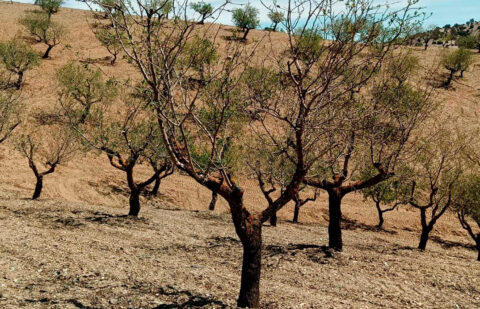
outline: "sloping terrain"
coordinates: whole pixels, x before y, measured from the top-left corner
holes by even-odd
[[[124,174],[111,167],[106,157],[92,154],[78,157],[45,178],[44,190],[41,201],[33,202],[26,199],[33,193],[34,177],[26,160],[6,142],[0,148],[0,307],[114,308],[143,307],[174,308],[179,305],[208,304],[213,307],[233,305],[239,288],[241,250],[224,201],[219,200],[215,213],[206,213],[211,193],[183,175],[176,174],[162,181],[161,195],[154,199],[143,198],[142,218],[135,220],[118,216],[127,213],[128,194]],[[452,213],[442,217],[432,234],[432,239],[426,252],[417,251],[419,215],[415,210],[404,207],[386,214],[385,232],[375,231],[376,211],[372,203],[364,202],[359,193],[345,197],[342,210],[346,218],[345,252],[331,257],[321,246],[326,244],[327,198],[323,192],[316,201],[301,208],[300,225],[287,224],[293,214],[293,206],[286,207],[279,212],[280,223],[277,229],[264,227],[265,244],[262,296],[263,306],[272,308],[377,307],[397,308],[416,307],[478,308],[480,304],[480,263],[475,262],[476,252],[470,248],[470,241]],[[31,112],[49,111],[57,104],[55,71],[70,60],[95,62],[106,74],[125,78],[137,76],[135,70],[122,60],[114,67],[102,60],[109,55],[96,40],[87,22],[90,12],[64,8],[52,18],[68,27],[69,34],[63,43],[52,50],[52,59],[42,61],[40,66],[26,73],[26,83],[21,92],[21,97]],[[480,95],[480,57],[475,54],[475,62],[462,80],[456,80],[450,90],[439,90],[436,99],[444,101],[448,110],[463,126],[478,123]],[[33,5],[0,3],[0,40],[26,35],[17,21]],[[261,209],[266,203],[255,182],[247,179],[241,182],[246,191],[246,208]],[[415,50],[425,68],[438,62],[441,48],[432,46],[428,51]],[[275,32],[271,37],[272,44],[281,44],[286,36]],[[260,40],[266,35],[263,31],[251,31],[251,41]],[[139,169],[139,177],[148,178],[151,170],[146,166]],[[231,27],[219,26],[228,35]],[[33,47],[41,52],[45,47],[39,44]],[[440,69],[437,79],[444,78]]]

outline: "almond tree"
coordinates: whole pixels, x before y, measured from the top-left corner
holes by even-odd
[[[229,43],[215,64],[208,65],[209,77],[205,84],[192,82],[195,72],[186,52],[189,40],[195,35],[195,24],[180,17],[186,16],[187,2],[176,1],[172,11],[179,19],[175,22],[168,21],[159,3],[138,1],[134,4],[124,0],[114,6],[103,5],[117,34],[124,33],[128,40],[122,44],[126,57],[138,69],[149,92],[148,102],[156,112],[157,122],[166,150],[175,166],[203,186],[223,197],[229,205],[235,230],[243,246],[242,273],[240,291],[237,303],[239,307],[259,307],[262,239],[262,226],[266,221],[295,197],[309,170],[317,161],[320,155],[332,147],[331,143],[324,142],[337,118],[328,113],[344,95],[366,83],[378,68],[411,17],[409,13],[412,3],[398,11],[382,10],[366,1],[360,0],[348,4],[342,13],[353,21],[353,27],[329,28],[323,37],[330,37],[334,31],[340,38],[333,42],[323,42],[316,51],[303,50],[299,54],[295,41],[298,36],[298,28],[304,24],[304,30],[312,27],[312,22],[323,18],[320,29],[336,20],[335,12],[331,11],[333,1],[306,1],[294,10],[293,0],[286,9],[291,13],[285,22],[289,39],[283,50],[272,50],[273,62],[254,61],[254,47],[234,42]],[[257,170],[262,181],[281,160],[289,165],[284,189],[277,191],[260,186],[264,194],[267,206],[259,212],[247,208],[243,201],[244,191],[234,174],[250,170],[246,160]],[[372,22],[372,29],[365,29],[365,19],[371,18],[374,10],[377,19],[390,24],[388,35],[379,34]],[[251,160],[259,153],[270,152],[276,154],[274,164],[263,165],[261,160]],[[365,73],[353,83],[345,83],[346,76],[360,76],[359,69],[367,66],[371,71],[370,75]],[[358,56],[373,46],[377,47],[377,53]],[[353,107],[347,102],[336,108]],[[118,15],[107,13],[113,8]],[[204,36],[213,35],[206,29]],[[102,6],[101,2],[90,2]],[[357,40],[361,34],[363,41]]]
[[[14,142],[15,146],[28,161],[29,166],[36,178],[36,183],[34,192],[32,198],[34,200],[38,199],[41,195],[43,187],[43,181],[45,176],[54,173],[59,165],[63,164],[72,159],[78,148],[74,142],[74,137],[71,132],[57,125],[40,126],[33,129],[18,136]]]
[[[422,140],[411,163],[411,169],[413,172],[413,177],[409,202],[411,206],[419,210],[420,215],[421,231],[420,241],[418,247],[421,250],[425,250],[428,241],[429,235],[438,221],[452,205],[452,195],[459,178],[462,172],[461,158],[461,143],[453,136],[448,132],[449,128],[438,128],[439,124],[436,127],[432,126],[435,133],[431,136]],[[443,121],[442,126],[446,126]]]
[[[442,56],[441,63],[449,72],[448,79],[444,82],[444,87],[450,86],[455,74],[460,71],[461,73],[461,77],[463,77],[463,72],[466,71],[472,62],[472,56],[470,51],[463,48],[460,48],[456,50],[451,52],[445,52]]]
[[[478,174],[474,173],[475,174],[466,175],[459,180],[452,198],[454,207],[457,212],[458,219],[463,229],[465,229],[470,237],[474,240],[478,254],[477,260],[480,261],[480,178]],[[475,231],[475,224],[477,228]]]
[[[338,101],[348,105],[339,111],[333,110],[328,113],[338,115],[340,123],[334,125],[342,129],[329,131],[326,138],[331,141],[334,146],[324,153],[320,162],[305,181],[308,185],[327,191],[329,197],[329,247],[338,251],[343,249],[341,226],[341,204],[343,197],[347,194],[372,187],[394,176],[398,163],[403,161],[406,154],[411,148],[411,138],[417,128],[428,116],[434,107],[434,103],[430,99],[430,89],[420,86],[413,87],[413,81],[409,80],[415,70],[417,61],[408,53],[395,52],[384,70],[380,71],[362,91],[357,88],[350,88]],[[346,83],[353,82],[349,73]],[[417,80],[415,85],[421,85]],[[348,108],[353,105],[353,109]]]
[[[199,24],[204,24],[205,20],[212,15],[213,11],[213,6],[210,4],[203,1],[192,3],[191,2],[190,6],[194,11],[200,15],[200,19]]]
[[[259,12],[257,8],[254,7],[248,3],[244,7],[240,8],[234,9],[232,13],[232,19],[235,26],[241,28],[244,34],[241,40],[246,41],[249,33],[251,29],[256,29],[260,23],[258,16]]]
[[[37,54],[28,46],[16,37],[6,42],[0,42],[0,64],[7,70],[17,75],[16,81],[7,86],[15,87],[16,89],[20,89],[23,81],[25,72],[39,64],[39,58]]]
[[[40,7],[47,15],[49,20],[50,20],[52,15],[58,13],[59,10],[61,5],[63,4],[63,0],[35,0],[34,4],[40,6]]]
[[[294,223],[298,223],[300,208],[307,204],[307,203],[316,201],[318,195],[318,191],[316,190],[315,189],[313,197],[309,197],[304,199],[300,197],[300,193],[302,190],[301,188],[299,191],[293,199],[293,200],[295,204],[294,209],[294,213],[292,221]]]
[[[42,43],[48,46],[45,52],[41,58],[45,59],[49,58],[50,52],[55,46],[59,45],[66,34],[66,29],[62,25],[50,20],[50,18],[48,14],[41,12],[31,12],[21,19],[20,18],[20,23],[28,30],[30,34],[38,43]]]
[[[19,97],[10,91],[9,90],[11,83],[9,73],[5,71],[0,70],[0,144],[1,144],[10,137],[13,132],[21,123],[21,116],[23,107],[19,100]]]

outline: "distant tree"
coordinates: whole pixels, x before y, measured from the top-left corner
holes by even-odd
[[[429,140],[424,140],[418,144],[418,150],[411,166],[413,173],[413,179],[409,204],[420,211],[421,234],[418,249],[425,250],[431,232],[438,221],[452,205],[452,196],[454,188],[462,172],[460,158],[461,145],[449,132],[447,127],[439,128],[437,123],[437,127],[433,129],[435,132]]]
[[[275,11],[270,11],[268,14],[268,16],[272,22],[272,27],[271,27],[273,31],[276,31],[278,24],[284,21],[285,20],[285,16],[282,12],[273,10]]]
[[[63,3],[63,0],[35,0],[34,4],[40,6],[41,9],[47,14],[48,18],[48,20],[50,20],[52,15],[58,13],[58,12],[60,8]]]
[[[410,187],[403,181],[402,181],[396,176],[374,186],[362,190],[362,193],[365,199],[371,199],[375,204],[377,211],[379,221],[377,225],[378,228],[382,228],[384,223],[384,214],[394,210],[403,205],[408,204],[409,191]],[[367,169],[362,176],[362,178],[372,177],[371,176]]]
[[[30,13],[20,20],[20,24],[24,25],[29,32],[37,42],[47,44],[47,48],[42,58],[44,59],[49,58],[49,55],[52,48],[60,44],[61,39],[65,36],[66,32],[65,28],[61,25],[54,22],[49,19],[47,14],[41,13]]]
[[[477,38],[475,36],[471,35],[467,36],[466,36],[458,38],[456,42],[457,44],[460,48],[471,49],[476,49],[478,46]]]
[[[471,174],[461,178],[458,183],[454,191],[453,200],[454,207],[457,212],[458,219],[462,227],[466,230],[468,234],[475,242],[478,255],[477,260],[480,261],[480,176],[477,174]],[[476,234],[474,226],[472,227],[471,221],[478,226]]]
[[[198,2],[192,3],[191,2],[190,6],[193,10],[199,14],[201,18],[199,22],[200,24],[204,24],[205,20],[213,13],[213,6],[210,4],[203,1]]]
[[[81,65],[71,62],[57,70],[57,79],[59,83],[59,93],[62,100],[66,100],[74,102],[76,106],[74,110],[79,114],[74,115],[76,122],[83,124],[89,115],[93,105],[100,103],[109,104],[117,94],[116,86],[113,80],[103,81],[101,71],[93,69],[87,65]]]
[[[24,43],[18,38],[14,38],[6,42],[0,42],[0,62],[5,68],[7,70],[17,75],[17,79],[11,86],[15,87],[16,89],[20,89],[23,81],[25,72],[30,69],[39,64],[39,57],[29,46]]]
[[[122,49],[121,45],[121,41],[116,39],[116,34],[114,33],[112,28],[97,27],[94,31],[95,36],[100,43],[104,46],[111,55],[113,59],[109,62],[112,66],[116,64],[115,63],[119,54],[121,53]]]
[[[479,54],[480,52],[480,30],[479,30],[476,35],[475,37],[477,42],[477,47]]]
[[[427,28],[423,29],[418,36],[423,43],[424,47],[424,50],[427,50],[430,42],[434,39],[437,39],[439,36],[440,32],[438,28],[432,25]]]
[[[8,73],[0,69],[0,144],[10,137],[14,130],[20,125],[21,121],[21,116],[23,108],[19,100],[18,96],[16,96],[9,90],[11,82],[10,81],[10,77]]]
[[[463,48],[460,48],[456,50],[451,52],[445,52],[442,56],[441,62],[444,67],[450,72],[447,80],[444,84],[445,87],[448,87],[453,79],[454,75],[458,72],[461,72],[461,76],[463,76],[463,72],[467,70],[470,65],[472,61],[472,57],[471,52]]]
[[[74,137],[72,133],[60,126],[40,126],[31,131],[30,133],[22,134],[15,139],[15,146],[23,155],[28,161],[29,166],[35,175],[36,181],[35,189],[32,198],[34,200],[38,199],[41,195],[43,187],[43,180],[45,176],[54,173],[58,165],[65,163],[72,158],[78,149],[75,145],[74,141]]]
[[[257,28],[260,22],[258,15],[259,13],[258,9],[248,4],[242,8],[238,8],[233,10],[232,14],[232,18],[235,26],[242,29],[244,33],[242,40],[245,41],[250,30]]]
[[[110,88],[111,81],[102,82],[99,70],[93,70],[71,63],[59,71],[59,80],[62,86],[60,90],[60,102],[64,115],[72,128],[89,147],[102,153],[106,154],[111,166],[124,173],[130,193],[128,216],[138,216],[141,209],[140,194],[147,192],[148,187],[156,182],[160,186],[160,180],[170,174],[172,165],[166,156],[162,156],[160,151],[163,145],[162,137],[159,133],[155,115],[150,109],[146,108],[143,98],[149,94],[144,92],[142,87],[133,88],[128,85],[123,87],[117,83],[114,88],[122,88],[122,94],[120,102],[115,109],[110,108],[116,94]],[[135,168],[144,162],[153,167],[153,173],[149,178],[143,181],[138,181],[135,176]],[[74,87],[72,82],[77,80],[82,88],[82,94],[78,95],[79,91]],[[88,93],[95,93],[95,102],[86,99]],[[92,78],[96,82],[91,82]],[[158,192],[158,187],[154,189]]]
[[[301,207],[305,206],[307,203],[316,201],[317,198],[319,193],[316,189],[314,193],[313,197],[303,198],[301,198],[300,194],[301,190],[297,193],[293,199],[294,203],[294,213],[292,221],[294,223],[298,223],[299,217],[299,215]]]

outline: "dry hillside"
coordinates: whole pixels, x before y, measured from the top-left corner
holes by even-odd
[[[19,306],[45,308],[172,308],[201,306],[226,307],[234,304],[239,282],[241,249],[229,218],[227,205],[221,200],[214,215],[205,212],[210,200],[210,192],[193,182],[190,178],[175,174],[162,182],[161,195],[155,199],[144,198],[141,219],[128,219],[117,215],[128,213],[128,196],[124,174],[111,167],[106,157],[92,154],[80,156],[46,177],[42,199],[36,203],[26,200],[32,194],[35,182],[26,160],[5,142],[0,149],[0,307],[15,308]],[[419,231],[419,214],[414,210],[406,207],[386,214],[385,233],[372,230],[377,220],[374,206],[363,201],[361,194],[346,196],[342,210],[350,223],[346,224],[345,252],[331,257],[320,247],[326,244],[327,195],[322,193],[317,201],[302,208],[299,226],[282,221],[292,220],[293,206],[286,207],[279,212],[280,223],[277,229],[265,229],[265,255],[262,281],[263,305],[268,308],[376,308],[480,308],[480,263],[475,262],[476,253],[471,247],[470,240],[461,228],[453,214],[446,214],[435,227],[427,252],[416,251]],[[108,75],[122,77],[136,77],[136,71],[121,59],[113,68],[103,59],[109,55],[96,40],[87,22],[90,12],[63,8],[53,18],[68,27],[69,34],[62,44],[53,49],[51,59],[42,61],[40,66],[26,73],[26,83],[21,92],[21,97],[31,112],[39,112],[53,108],[56,103],[55,71],[70,60],[93,61]],[[454,82],[452,90],[439,90],[436,99],[445,101],[449,112],[467,125],[478,121],[480,109],[480,56],[475,54],[475,63],[462,80]],[[0,41],[25,33],[17,21],[33,5],[0,3]],[[246,207],[259,209],[266,204],[254,181],[244,180]],[[439,57],[441,47],[431,47],[427,51],[415,50],[425,67],[430,67]],[[273,44],[281,44],[284,34],[276,33],[271,35]],[[265,34],[260,31],[252,31],[250,40],[261,39]],[[146,165],[140,172],[145,178],[151,171]],[[228,26],[219,26],[226,36],[230,33]],[[39,51],[45,48],[39,44],[33,47]]]

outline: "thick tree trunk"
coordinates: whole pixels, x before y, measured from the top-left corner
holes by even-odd
[[[422,230],[420,238],[420,243],[419,241],[418,249],[422,250],[422,251],[426,249],[426,247],[428,240],[429,236],[429,232],[432,230],[427,227],[423,228],[422,229]]]
[[[42,57],[44,59],[45,59],[49,58],[49,54],[52,48],[53,48],[52,44],[51,46],[50,44]]]
[[[18,78],[15,84],[15,86],[17,90],[20,89],[22,84],[24,73],[23,71],[20,71],[16,74],[18,74]]]
[[[478,261],[480,261],[480,233],[477,234],[476,243],[476,248],[478,253],[477,260]]]
[[[279,24],[275,23],[274,22],[273,30],[272,28],[273,32],[276,32],[277,26]]]
[[[299,203],[295,203],[294,214],[292,222],[294,223],[298,223],[298,222],[300,207]]]
[[[135,189],[131,189],[130,198],[129,200],[130,208],[128,215],[138,217],[140,210],[140,203],[139,196],[140,198],[140,193],[139,191]]]
[[[242,40],[242,41],[246,41],[247,39],[248,34],[250,30],[248,27],[246,30],[245,28],[244,34]]]
[[[329,247],[337,251],[342,251],[343,247],[342,239],[341,226],[341,204],[342,196],[338,193],[334,191],[329,191],[329,225],[328,229],[329,237]]]
[[[270,224],[271,226],[276,227],[277,223],[277,215],[275,212],[270,218]]]
[[[448,78],[446,82],[445,83],[445,87],[448,87],[451,83],[451,82],[453,79],[454,72],[451,70]]]
[[[152,196],[157,196],[158,194],[159,189],[161,182],[161,178],[159,177],[158,176],[155,180],[154,185],[150,193],[151,193]]]
[[[215,207],[217,201],[218,193],[214,191],[212,191],[212,196],[211,201],[209,205],[209,209],[210,211],[214,211]]]
[[[251,233],[249,233],[247,240],[242,241],[243,249],[242,276],[241,274],[241,286],[238,300],[237,301],[237,306],[243,308],[247,307],[250,308],[259,308],[260,290],[261,262],[262,238],[261,232],[262,224],[253,224],[251,227]]]
[[[39,198],[40,197],[43,186],[43,176],[37,176],[37,179],[35,189],[32,198],[32,200],[35,200]]]
[[[378,214],[379,222],[377,225],[378,228],[382,228],[384,221],[383,215],[383,211],[382,210],[379,202],[376,202],[376,206]]]

